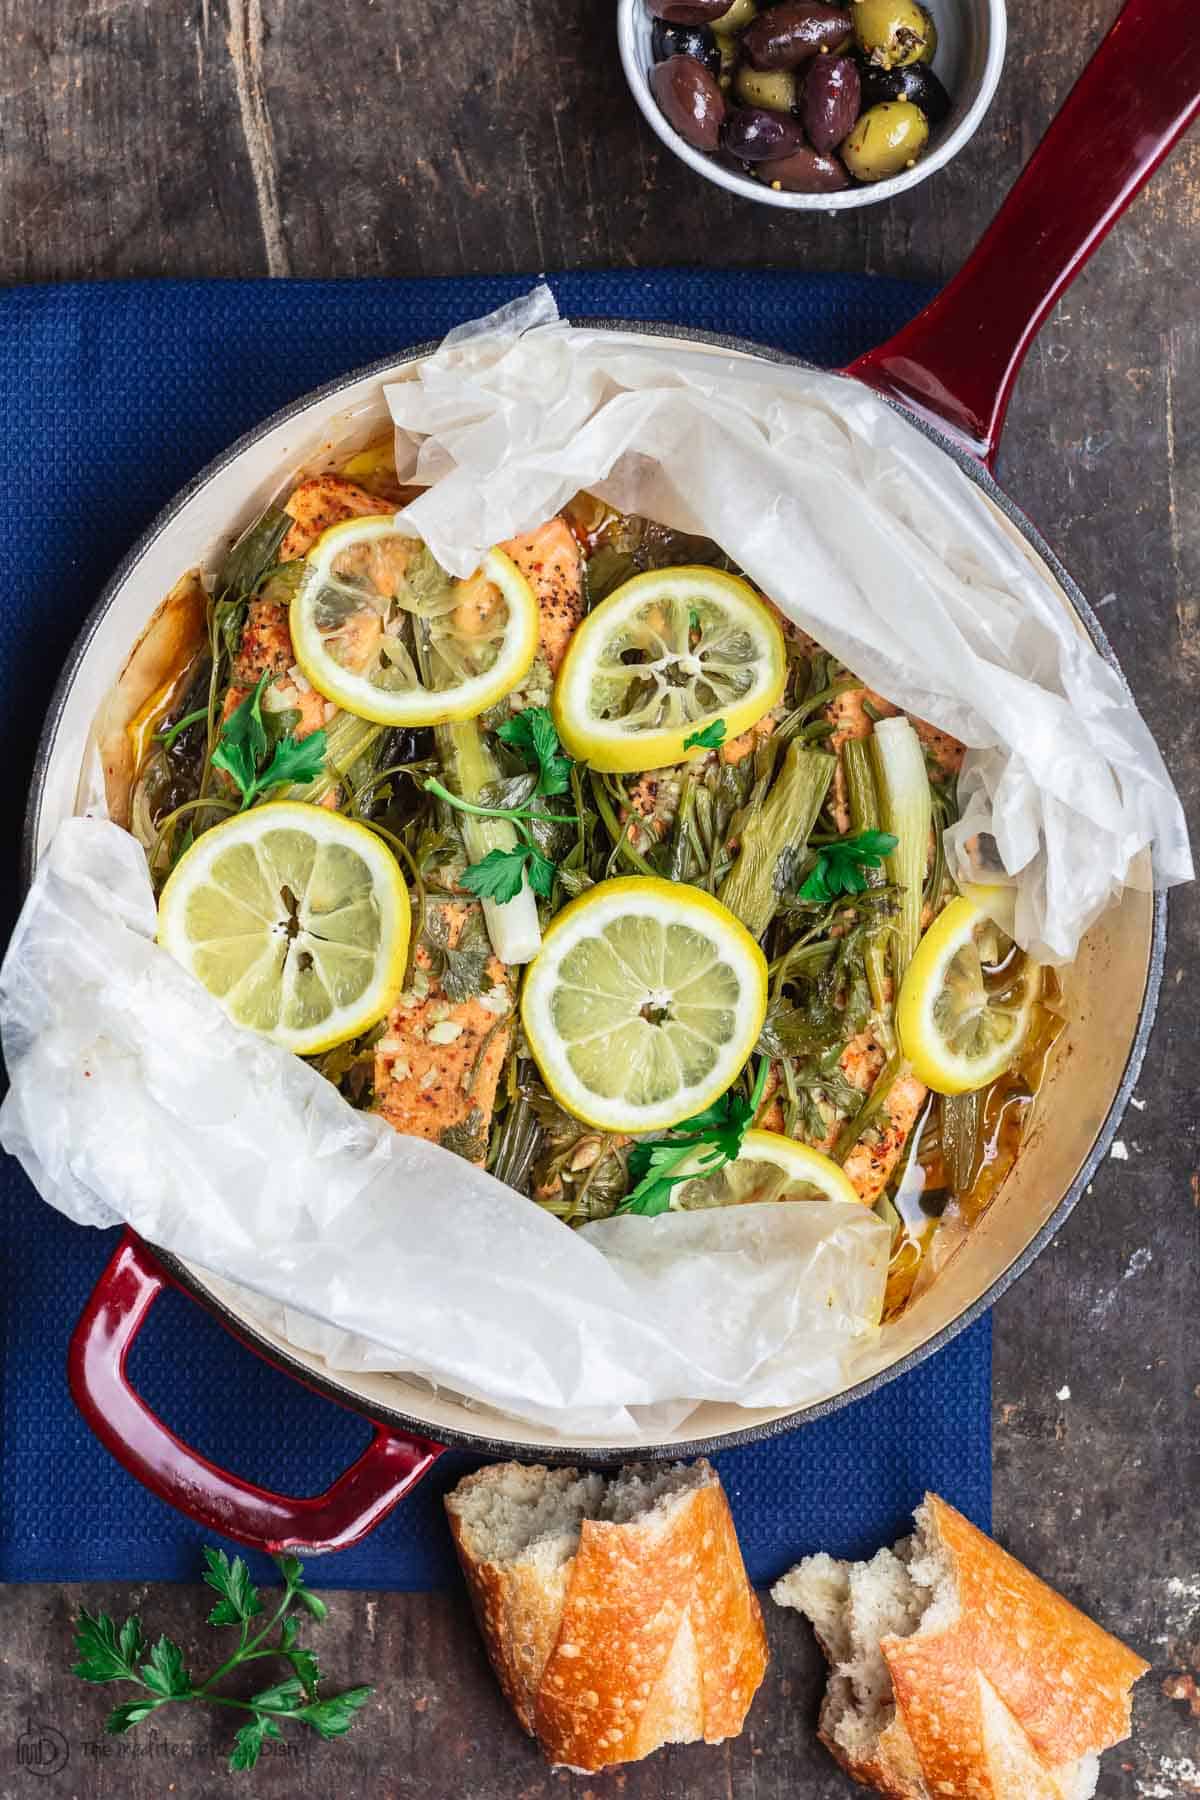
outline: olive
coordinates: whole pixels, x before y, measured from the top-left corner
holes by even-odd
[[[738,39],[725,33],[714,33],[714,40],[718,49],[720,60],[719,78],[723,89],[732,85],[738,62]]]
[[[801,109],[804,128],[809,141],[817,151],[832,151],[846,137],[858,118],[862,102],[862,81],[857,63],[850,57],[817,56],[811,63],[805,80]]]
[[[687,143],[702,151],[712,152],[718,149],[721,125],[725,114],[725,101],[715,76],[692,56],[676,55],[656,65],[650,73],[650,85],[660,108],[669,123]]]
[[[837,52],[847,47],[853,36],[850,12],[815,0],[786,0],[759,16],[743,35],[742,46],[754,68],[762,70],[791,69],[822,51]]]
[[[866,107],[893,101],[908,101],[919,107],[933,128],[940,125],[950,113],[952,106],[951,98],[935,73],[924,64],[917,63],[890,70],[883,70],[869,63],[862,72],[862,103]]]
[[[754,169],[758,179],[781,191],[807,193],[832,193],[846,188],[851,184],[845,169],[837,157],[825,154],[804,146],[787,157],[760,164]]]
[[[654,60],[659,63],[674,55],[690,56],[708,68],[713,75],[720,76],[722,58],[715,36],[708,27],[672,25],[662,20],[655,20],[652,31],[652,45]]]
[[[916,62],[922,58],[930,41],[932,18],[916,0],[854,0],[852,12],[855,36],[861,49],[873,62],[886,69]]]
[[[714,29],[726,34],[741,32],[754,20],[757,12],[757,0],[729,0],[725,0],[725,9],[714,22]]]
[[[921,110],[911,102],[901,101],[876,105],[863,113],[841,148],[841,155],[849,172],[862,182],[875,182],[891,177],[914,164],[924,149],[929,137],[929,124]]]
[[[796,78],[790,70],[760,72],[743,63],[737,73],[734,86],[737,97],[745,106],[765,108],[782,113],[791,113],[797,102]]]
[[[799,125],[791,118],[770,110],[752,107],[733,109],[727,116],[722,133],[723,146],[733,156],[744,162],[762,162],[788,156],[803,146],[804,138]]]
[[[652,15],[672,24],[689,25],[711,24],[728,10],[728,0],[648,0],[649,9]]]
[[[926,38],[925,45],[917,60],[920,64],[927,64],[932,62],[936,53],[938,42],[938,34],[936,24],[928,8],[922,5],[920,9],[926,26]]]

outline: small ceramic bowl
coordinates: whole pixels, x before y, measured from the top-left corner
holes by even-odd
[[[915,187],[949,162],[973,136],[993,99],[1003,66],[1007,28],[1005,0],[929,0],[938,30],[938,45],[933,67],[953,101],[951,115],[935,134],[931,149],[909,170],[886,180],[833,193],[815,194],[776,191],[767,184],[691,147],[668,123],[651,92],[648,77],[653,65],[651,38],[653,20],[645,0],[618,0],[617,21],[619,51],[627,80],[642,114],[660,139],[694,171],[731,192],[763,204],[793,210],[842,210],[875,204]]]

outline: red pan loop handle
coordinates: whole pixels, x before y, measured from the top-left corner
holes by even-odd
[[[124,1371],[127,1355],[154,1302],[173,1279],[138,1237],[127,1231],[94,1290],[72,1335],[67,1359],[71,1394],[90,1427],[115,1458],[152,1492],[205,1527],[269,1554],[293,1550],[313,1554],[344,1549],[366,1536],[429,1470],[445,1447],[376,1424],[375,1435],[363,1455],[321,1495],[297,1498],[271,1493],[220,1469],[175,1436],[131,1387]]]
[[[851,364],[848,372],[946,430],[988,466],[993,462],[1012,390],[1025,354],[1053,306],[1131,200],[1200,111],[1200,11],[1196,0],[1129,0],[973,254],[943,292],[899,334]]]

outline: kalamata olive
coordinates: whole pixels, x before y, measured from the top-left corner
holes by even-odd
[[[712,30],[705,26],[686,26],[669,24],[662,20],[655,20],[652,31],[652,49],[655,62],[661,62],[674,55],[687,55],[702,63],[715,77],[721,73],[721,53]]]
[[[917,63],[890,70],[883,70],[869,63],[862,72],[862,105],[868,107],[892,101],[908,101],[919,107],[933,128],[940,125],[950,113],[953,102],[936,74],[924,64]]]
[[[832,193],[849,187],[850,181],[845,169],[837,157],[821,153],[805,145],[788,157],[760,164],[754,169],[758,179],[780,191],[807,193]]]
[[[711,153],[718,148],[721,126],[725,113],[725,102],[717,80],[703,64],[686,55],[678,55],[656,65],[649,74],[650,85],[660,108],[670,125],[693,147]]]
[[[649,9],[652,15],[672,24],[687,25],[711,24],[728,10],[728,0],[648,0]]]
[[[734,85],[737,98],[744,106],[765,108],[780,113],[791,113],[797,102],[796,78],[790,70],[759,72],[744,62],[737,72]]]
[[[852,12],[854,32],[860,47],[870,60],[885,69],[921,61],[929,42],[932,25],[931,17],[916,0],[854,0]]]
[[[878,104],[864,112],[841,147],[841,155],[849,172],[862,182],[876,182],[895,175],[914,164],[924,149],[929,137],[929,124],[921,110],[910,101]]]
[[[848,47],[853,35],[851,15],[847,10],[815,0],[785,0],[759,16],[746,30],[742,39],[743,51],[757,70],[791,69],[822,51],[833,53]],[[868,0],[857,0],[856,6],[866,4]]]
[[[850,57],[817,56],[811,63],[804,84],[801,111],[805,132],[812,147],[821,152],[832,150],[846,137],[858,118],[862,102],[862,81],[857,63]]]
[[[803,146],[804,140],[800,127],[793,119],[780,113],[753,107],[742,107],[731,110],[726,117],[722,133],[723,146],[731,155],[743,161],[757,163],[788,156]]]
[[[742,31],[753,21],[758,11],[757,0],[731,0],[726,0],[725,10],[714,22],[714,29],[725,34],[734,34]]]

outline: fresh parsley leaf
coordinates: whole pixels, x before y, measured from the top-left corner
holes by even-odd
[[[123,1704],[114,1709],[105,1720],[104,1731],[110,1735],[121,1735],[130,1729],[157,1709],[163,1702],[156,1698],[135,1699]]]
[[[750,1098],[731,1090],[702,1112],[683,1122],[666,1139],[640,1142],[630,1151],[627,1167],[636,1184],[616,1211],[654,1217],[670,1209],[673,1188],[682,1182],[711,1174],[738,1158],[747,1131],[759,1107],[769,1071],[769,1061],[761,1061]]]
[[[844,895],[849,896],[864,892],[870,883],[866,871],[879,869],[885,857],[897,847],[898,839],[890,833],[870,829],[851,837],[844,837],[820,848],[815,862],[798,891],[801,898],[827,904]]]
[[[260,1716],[238,1730],[235,1736],[235,1747],[229,1758],[229,1769],[234,1772],[253,1769],[256,1765],[265,1741],[269,1738],[281,1740],[283,1735],[278,1726],[272,1719]]]
[[[500,905],[514,899],[521,889],[523,879],[526,875],[534,892],[544,898],[551,896],[557,866],[532,843],[523,842],[508,850],[494,849],[478,862],[468,866],[460,878],[460,885],[482,898],[491,898]]]
[[[203,1580],[220,1595],[209,1622],[217,1625],[242,1624],[239,1647],[207,1681],[193,1685],[180,1646],[164,1635],[147,1647],[137,1617],[129,1617],[120,1627],[103,1611],[94,1616],[81,1608],[74,1631],[79,1660],[73,1671],[88,1681],[129,1680],[144,1691],[109,1713],[104,1730],[115,1735],[124,1734],[161,1707],[172,1703],[213,1704],[240,1709],[251,1716],[236,1734],[230,1760],[231,1770],[253,1769],[268,1739],[281,1739],[279,1721],[293,1720],[311,1727],[322,1738],[335,1738],[347,1732],[374,1689],[362,1686],[328,1698],[318,1698],[321,1669],[315,1653],[298,1643],[299,1621],[288,1609],[302,1605],[318,1623],[327,1617],[325,1602],[303,1585],[303,1565],[293,1556],[277,1558],[285,1583],[281,1602],[267,1623],[251,1635],[252,1622],[266,1609],[239,1556],[230,1561],[225,1552],[206,1548]],[[247,1700],[211,1691],[241,1663],[273,1656],[283,1660],[289,1672]]]
[[[269,764],[257,782],[257,791],[262,792],[284,783],[306,784],[316,779],[323,769],[327,745],[326,733],[323,728],[315,731],[300,742],[289,736],[280,741]]]
[[[268,671],[261,677],[253,692],[238,706],[225,723],[212,758],[213,765],[228,774],[241,793],[243,811],[262,794],[284,783],[306,784],[316,779],[323,767],[327,744],[326,732],[321,728],[299,742],[291,733],[280,736],[278,726],[267,727],[262,716],[262,696],[272,677]],[[292,711],[282,717],[300,718]],[[273,743],[270,759],[262,766]]]
[[[204,1552],[206,1567],[202,1580],[221,1595],[221,1599],[208,1615],[208,1623],[215,1626],[244,1623],[262,1612],[262,1603],[257,1589],[250,1581],[247,1568],[241,1556],[235,1556],[231,1564],[225,1552],[206,1548]]]
[[[374,1693],[374,1687],[363,1686],[311,1704],[297,1711],[295,1717],[312,1726],[326,1740],[345,1735],[354,1723],[356,1715]]]
[[[140,1672],[145,1685],[155,1693],[166,1699],[182,1698],[191,1694],[192,1684],[185,1667],[181,1648],[165,1636],[160,1636],[150,1652],[149,1660],[141,1666]]]
[[[85,1680],[98,1683],[121,1679],[136,1679],[135,1664],[142,1652],[141,1627],[137,1616],[127,1618],[119,1633],[112,1618],[103,1611],[94,1616],[81,1608],[75,1631],[75,1648],[80,1660],[73,1667],[73,1673]]]
[[[499,726],[497,734],[504,742],[521,754],[528,766],[538,768],[538,780],[533,793],[553,797],[569,790],[571,758],[562,752],[558,734],[549,710],[543,707],[531,707],[525,709]]]
[[[692,748],[720,749],[724,743],[726,734],[726,726],[723,719],[717,719],[704,728],[685,737],[683,746],[685,750]]]

